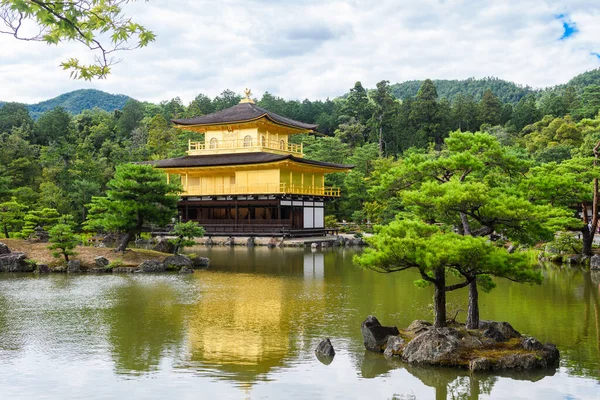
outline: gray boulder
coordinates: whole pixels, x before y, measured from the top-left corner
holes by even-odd
[[[153,248],[154,251],[156,251],[164,253],[173,253],[175,249],[174,245],[168,241],[169,240],[163,237],[159,237],[161,238],[157,238],[156,244]]]
[[[192,263],[191,267],[194,269],[205,269],[209,267],[210,262],[209,258],[205,257],[196,257],[191,259]]]
[[[477,358],[470,361],[469,365],[469,369],[472,371],[488,371],[493,369],[494,367],[494,363],[489,360],[488,358],[482,357],[481,358]]]
[[[335,355],[335,351],[331,343],[329,338],[325,338],[327,339],[324,339],[320,342],[315,350],[315,353],[324,357],[334,357]]]
[[[6,244],[0,242],[0,255],[5,254],[10,254],[11,252],[9,248]]]
[[[457,332],[451,328],[432,328],[417,336],[407,344],[403,351],[402,360],[411,363],[438,365],[458,365],[458,356],[460,344]]]
[[[479,325],[479,328],[483,330],[490,329],[488,328],[492,327],[499,331],[506,339],[519,338],[523,336],[516,330],[507,322],[501,322],[482,320]]]
[[[384,352],[384,356],[389,357],[398,356],[402,356],[402,353],[405,346],[405,340],[398,336],[389,336]]]
[[[532,337],[527,337],[523,339],[522,343],[523,347],[525,350],[534,351],[542,350],[544,347],[541,342],[540,342],[536,339]]]
[[[507,339],[494,325],[490,325],[483,333],[483,336],[490,339],[494,340],[496,342],[503,342],[507,340]]]
[[[176,254],[178,255],[173,255],[165,258],[163,262],[166,267],[176,268],[187,267],[189,267],[188,268],[192,266],[192,262],[189,256],[182,255]]]
[[[100,268],[106,268],[109,264],[110,263],[108,259],[102,256],[97,256],[99,257],[95,257],[95,265]]]
[[[408,326],[407,330],[415,334],[419,334],[425,330],[431,329],[432,325],[430,322],[423,320],[415,320]]]
[[[70,260],[67,265],[67,272],[72,273],[77,273],[82,272],[81,269],[81,264],[80,260]]]
[[[574,255],[571,255],[567,257],[565,261],[569,264],[574,265],[580,264],[582,261],[582,255],[578,254]]]
[[[235,241],[233,236],[232,236],[228,238],[223,242],[223,245],[228,246],[233,246],[235,245]]]
[[[26,261],[27,257],[24,253],[9,253],[7,254],[0,254],[0,272],[33,272],[35,269],[35,263],[29,263]]]
[[[48,265],[46,264],[38,264],[37,267],[37,273],[41,274],[50,273],[51,271]]]
[[[246,243],[247,247],[254,247],[255,245],[255,241],[254,237],[250,237],[248,238]]]
[[[361,330],[365,347],[368,350],[376,352],[383,352],[389,336],[394,336],[399,335],[399,331],[396,326],[392,327],[382,326],[375,316],[369,316],[361,323]]]
[[[210,237],[208,237],[205,242],[206,247],[207,246],[211,246],[214,245],[214,242],[212,238]]]
[[[597,270],[599,270],[600,268],[600,255],[595,254],[597,255],[592,256],[590,260],[590,269]]]
[[[139,264],[137,269],[136,272],[162,272],[166,271],[166,266],[163,262],[156,260],[146,260]]]
[[[183,266],[179,271],[180,274],[190,274],[194,273],[194,270],[186,266]]]
[[[269,249],[270,248],[274,248],[278,245],[278,241],[277,238],[273,237],[274,238],[271,238],[267,245]]]
[[[53,268],[52,271],[54,273],[66,273],[67,271],[67,266],[61,265]]]
[[[542,358],[540,358],[535,355],[530,353],[524,354],[510,354],[498,360],[495,366],[496,369],[527,370],[537,368],[543,368],[547,366],[546,361]]]

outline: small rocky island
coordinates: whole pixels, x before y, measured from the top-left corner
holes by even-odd
[[[382,326],[375,316],[370,316],[360,325],[366,349],[375,352],[383,353],[386,357],[398,357],[407,363],[414,364],[466,368],[473,371],[518,370],[526,370],[553,367],[558,366],[559,352],[555,345],[549,343],[543,344],[534,338],[523,336],[507,322],[481,321],[478,329],[468,331],[463,324],[453,323],[448,327],[437,328],[427,321],[417,320],[404,330],[400,330],[396,327]]]

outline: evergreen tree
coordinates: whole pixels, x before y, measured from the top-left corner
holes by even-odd
[[[501,124],[502,119],[502,103],[495,94],[488,88],[484,93],[479,104],[479,122],[482,124],[488,124],[493,126]]]
[[[166,183],[166,174],[150,165],[132,164],[123,164],[117,167],[114,178],[109,182],[106,197],[93,197],[91,203],[88,207],[88,220],[85,224],[87,228],[121,232],[125,234],[115,251],[124,251],[129,243],[141,230],[145,223],[163,226],[170,222],[176,215],[176,206],[180,189],[178,185]]]

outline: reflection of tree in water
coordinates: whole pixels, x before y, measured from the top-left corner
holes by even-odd
[[[129,279],[126,284],[115,287],[110,293],[114,306],[105,310],[105,319],[109,330],[108,337],[116,367],[118,373],[138,373],[156,370],[161,358],[168,353],[173,353],[180,348],[184,338],[185,328],[184,322],[186,305],[181,305],[178,299],[179,294],[178,290],[166,281],[161,282],[144,277],[144,280],[138,279]]]
[[[482,395],[490,395],[499,377],[504,377],[516,380],[522,380],[535,382],[547,376],[552,376],[556,372],[554,368],[530,371],[498,371],[494,373],[473,373],[467,370],[443,367],[419,366],[404,363],[398,358],[386,358],[381,354],[365,351],[360,368],[363,378],[373,378],[385,374],[394,369],[403,368],[412,375],[419,379],[424,385],[435,388],[436,400],[457,399],[477,400]]]

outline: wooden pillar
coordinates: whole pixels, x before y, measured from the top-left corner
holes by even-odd
[[[166,175],[167,179],[167,182],[169,185],[170,181],[170,175],[168,172]]]
[[[188,172],[186,172],[185,179],[185,192],[188,193],[189,193],[189,179]]]
[[[291,170],[290,169],[290,174],[289,178],[290,182],[290,192],[293,192],[292,188],[293,186],[293,174]]]

